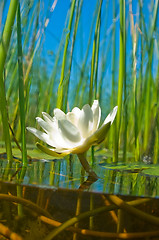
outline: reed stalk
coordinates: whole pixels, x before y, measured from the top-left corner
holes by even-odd
[[[115,103],[115,72],[116,56],[116,42],[115,44],[116,36],[116,21],[115,23],[116,15],[115,3],[113,0],[113,18],[114,22],[113,23],[112,38],[112,48],[113,46],[112,51],[112,83],[111,98],[111,108],[113,108]]]
[[[89,104],[92,105],[93,100],[93,96],[96,96],[97,88],[97,80],[98,64],[99,46],[100,28],[101,11],[102,3],[104,1],[100,0],[99,6],[98,9],[96,24],[94,37],[93,44],[92,54],[91,65],[90,86],[89,84]],[[93,93],[94,91],[94,95]]]
[[[93,46],[92,54],[91,65],[90,86],[89,84],[89,104],[92,105],[93,99],[93,98],[96,99],[97,95],[97,83],[98,67],[99,49],[99,42],[100,34],[101,16],[101,12],[102,4],[103,0],[100,0],[99,6],[98,9],[96,24],[94,37]],[[91,151],[91,155],[92,165],[94,162],[94,148],[92,145]]]
[[[74,28],[72,40],[72,44],[70,54],[69,64],[68,71],[66,78],[67,82],[66,80],[65,91],[65,98],[64,111],[68,110],[67,109],[68,95],[69,93],[70,77],[72,65],[72,61],[74,48],[76,36],[79,22],[79,20],[82,8],[83,2],[83,0],[81,0],[80,4],[79,5],[79,0],[77,0],[76,5],[76,10],[75,19]]]
[[[150,125],[150,119],[151,101],[151,96],[152,78],[152,67],[153,49],[154,43],[153,34],[155,30],[156,26],[156,23],[158,11],[158,6],[159,0],[156,0],[154,4],[154,9],[152,23],[150,31],[150,41],[148,49],[148,55],[149,59],[147,67],[148,69],[148,77],[146,85],[146,90],[145,95],[146,93],[145,100],[145,107],[146,105],[145,112],[145,121],[144,138],[144,148],[145,152],[148,146],[149,139]]]
[[[132,1],[130,0],[129,2],[130,20],[131,29],[132,41],[132,51],[133,49],[132,58],[133,64],[132,69],[133,87],[133,102],[134,120],[134,127],[135,145],[135,157],[136,161],[138,161],[140,156],[139,147],[139,142],[138,125],[138,118],[137,107],[138,109],[137,102],[137,75],[136,77],[137,71],[136,67],[137,63],[136,55],[137,47],[137,39],[136,26],[134,24],[134,19],[132,11]]]
[[[87,62],[89,54],[91,43],[92,36],[93,32],[93,28],[95,23],[97,11],[98,10],[97,7],[96,7],[94,16],[92,22],[89,34],[89,37],[87,46],[85,55],[82,65],[80,73],[80,76],[78,84],[76,90],[76,94],[74,104],[77,105],[82,106],[84,102],[83,100],[82,102],[83,98],[83,97],[85,93],[86,82],[87,80],[85,75]],[[80,98],[80,105],[79,102],[79,96]],[[80,95],[80,91],[81,89],[81,93]]]
[[[0,108],[2,117],[3,129],[4,136],[7,155],[7,159],[9,160],[9,165],[11,166],[13,158],[12,155],[12,150],[10,136],[8,120],[7,104],[5,92],[5,87],[3,75],[5,64],[6,59],[10,41],[12,30],[15,18],[17,7],[18,1],[16,0],[11,0],[8,12],[6,21],[3,32],[0,44],[0,89]]]
[[[76,211],[75,215],[78,216],[80,214],[81,210],[82,202],[82,198],[83,192],[81,192],[83,191],[79,192],[77,199]],[[73,236],[73,240],[77,240],[78,238],[78,237],[77,233],[74,233]],[[79,227],[79,223],[78,222],[73,226],[77,228]]]
[[[125,81],[125,41],[125,0],[120,0],[120,37],[119,56],[119,69],[118,88],[118,97],[117,99],[118,111],[116,119],[116,123],[115,128],[116,133],[114,141],[114,142],[113,161],[116,162],[118,161],[118,157],[119,141],[119,137],[121,124],[122,112],[122,106],[123,88],[123,84]],[[125,118],[127,114],[126,113],[126,107],[125,110]],[[123,143],[126,144],[126,142]],[[126,138],[126,135],[125,136]]]
[[[53,97],[52,95],[55,82],[57,71],[58,63],[59,63],[61,48],[62,50],[63,39],[62,39],[59,46],[56,57],[53,70],[52,71],[49,81],[48,87],[47,90],[47,105],[46,112],[48,112],[49,113],[51,109],[50,107],[51,101],[51,100]],[[44,105],[42,105],[42,109],[44,109]]]
[[[113,1],[113,17],[114,23],[113,21],[112,37],[112,70],[111,74],[112,74],[111,95],[111,108],[112,110],[115,105],[116,100],[115,97],[115,73],[116,57],[116,41],[115,43],[116,39],[116,21],[115,23],[116,16],[115,1]],[[109,147],[112,148],[113,144],[113,142],[115,134],[115,129],[114,124],[110,130],[110,136]]]
[[[17,37],[18,55],[18,61],[19,85],[19,103],[20,113],[21,131],[21,137],[22,153],[22,157],[23,165],[27,166],[27,158],[26,141],[25,130],[26,128],[25,123],[26,107],[24,95],[24,90],[23,73],[23,59],[22,50],[22,46],[21,37],[22,39],[21,32],[21,24],[20,7],[20,3],[18,3],[17,16]]]
[[[70,15],[67,31],[68,31],[66,35],[66,39],[64,49],[62,64],[61,71],[60,83],[59,83],[57,95],[57,108],[58,108],[62,109],[63,107],[64,90],[64,84],[65,72],[65,68],[66,62],[67,52],[70,36],[70,31],[71,33],[73,19],[75,6],[76,0],[72,0],[70,11]]]

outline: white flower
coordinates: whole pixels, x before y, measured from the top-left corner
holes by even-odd
[[[57,108],[54,109],[54,115],[52,118],[48,113],[42,112],[44,120],[38,116],[36,119],[38,123],[43,129],[46,132],[42,132],[36,129],[31,127],[26,128],[38,138],[49,145],[52,148],[48,148],[38,142],[37,145],[41,150],[50,155],[57,157],[62,157],[71,153],[76,154],[81,154],[87,151],[92,145],[96,145],[102,142],[105,138],[110,126],[113,122],[117,112],[117,106],[111,111],[100,128],[98,128],[99,126],[101,115],[101,111],[98,100],[94,100],[92,107],[87,104],[83,106],[81,110],[76,107],[70,112],[66,114],[64,112]]]

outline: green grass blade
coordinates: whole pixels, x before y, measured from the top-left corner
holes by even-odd
[[[70,36],[70,34],[72,26],[74,12],[76,0],[72,0],[70,12],[70,16],[67,30],[69,32],[66,35],[66,39],[64,49],[62,65],[61,69],[61,73],[60,82],[58,87],[57,100],[57,108],[58,108],[62,109],[63,107],[64,90],[64,78],[65,70],[66,60],[67,52]]]
[[[66,77],[66,81],[67,79],[65,86],[66,84],[65,88],[65,92],[66,92],[65,96],[65,100],[64,111],[66,111],[67,107],[68,96],[69,90],[69,86],[70,78],[72,63],[73,53],[74,47],[76,36],[77,31],[79,22],[79,17],[80,19],[81,12],[83,1],[84,0],[82,0],[79,5],[79,0],[77,0],[77,2],[75,21],[73,35],[72,40],[72,44],[70,54],[69,65],[68,69],[68,73]]]
[[[93,46],[92,52],[91,67],[90,86],[89,84],[89,104],[92,105],[93,99],[94,94],[96,97],[96,93],[93,94],[94,88],[96,85],[96,92],[97,90],[97,77],[98,61],[99,44],[100,25],[101,11],[102,3],[103,1],[101,0],[99,4],[97,16],[95,31],[94,35]],[[94,74],[95,76],[96,78],[95,80],[94,78]],[[96,76],[95,74],[95,70],[96,72]]]
[[[115,73],[116,57],[116,41],[115,43],[116,39],[116,22],[114,21],[113,25],[112,34],[112,81],[111,88],[112,86],[111,93],[111,108],[112,110],[115,105],[116,101],[115,96],[116,96],[115,91],[115,85],[116,87],[115,79]],[[109,146],[111,149],[113,145],[113,141],[115,134],[115,129],[114,124],[110,130],[110,137]],[[116,18],[116,12],[115,5],[116,5],[114,1],[113,2],[113,19],[115,20]]]
[[[138,128],[138,123],[137,106],[137,79],[136,74],[137,70],[136,67],[137,61],[136,56],[137,40],[137,36],[136,29],[134,23],[134,18],[132,12],[132,2],[129,3],[130,19],[131,30],[132,40],[132,47],[133,51],[132,56],[132,60],[133,64],[132,69],[133,87],[133,104],[134,118],[133,116],[134,122],[134,126],[135,144],[135,158],[137,162],[139,159],[139,145]]]
[[[5,93],[5,90],[3,76],[4,67],[6,59],[7,53],[9,46],[11,35],[17,8],[17,5],[18,1],[16,0],[11,0],[9,8],[5,25],[3,32],[2,38],[0,44],[0,88],[0,107],[2,116],[3,128],[4,133],[7,156],[7,157],[11,165],[12,159],[13,161],[12,153],[10,137],[8,120],[7,105]]]
[[[125,2],[124,0],[120,0],[120,37],[119,56],[119,70],[118,89],[118,100],[117,98],[118,111],[116,120],[115,124],[116,123],[115,127],[116,127],[115,131],[116,133],[114,137],[115,137],[115,139],[114,144],[115,144],[114,148],[113,161],[118,161],[118,156],[119,140],[119,136],[121,124],[122,112],[122,104],[123,88],[123,84],[125,80]]]
[[[157,0],[155,1],[154,10],[152,24],[150,34],[150,43],[148,53],[149,58],[148,65],[148,77],[146,89],[146,95],[145,99],[146,103],[145,116],[145,122],[144,139],[144,150],[145,152],[148,146],[149,136],[150,126],[151,128],[150,122],[150,118],[151,100],[151,93],[152,77],[152,66],[153,48],[154,41],[153,36],[153,34],[155,30],[157,17],[158,10],[158,6],[159,0]]]
[[[27,156],[26,143],[25,128],[26,130],[25,122],[26,108],[24,94],[24,90],[23,73],[23,64],[22,57],[23,59],[22,50],[21,33],[21,24],[20,7],[20,3],[18,4],[17,15],[17,37],[18,55],[18,60],[19,84],[19,104],[20,112],[21,130],[21,135],[22,153],[22,157],[23,165],[26,166],[27,164]]]
[[[78,106],[82,107],[83,103],[84,103],[83,98],[84,100],[85,90],[87,80],[85,76],[85,73],[87,70],[86,64],[87,62],[90,50],[91,42],[92,37],[93,29],[95,23],[97,11],[98,10],[96,7],[95,12],[92,22],[89,34],[89,37],[87,46],[85,55],[84,60],[82,64],[82,67],[81,68],[79,81],[77,86],[76,89],[75,102],[74,100],[75,106],[79,105]],[[87,101],[88,103],[88,98]],[[80,97],[80,101],[79,100]],[[80,102],[80,104],[78,103]]]

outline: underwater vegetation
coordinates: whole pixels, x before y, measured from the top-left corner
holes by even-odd
[[[45,43],[51,18],[59,3],[55,1],[51,5],[49,1],[36,2],[25,1],[1,1],[0,9],[2,13],[1,18],[0,65],[0,90],[1,123],[0,127],[1,139],[5,141],[7,156],[11,164],[13,159],[11,142],[15,141],[20,142],[23,162],[27,165],[27,154],[26,143],[34,143],[35,139],[30,134],[26,133],[26,126],[35,126],[34,119],[44,111],[51,115],[54,108],[58,108],[65,112],[69,111],[75,107],[81,108],[84,104],[92,105],[94,99],[98,99],[103,113],[101,119],[116,105],[118,106],[118,113],[115,121],[102,147],[112,149],[114,162],[118,161],[118,152],[123,151],[123,161],[126,161],[128,152],[132,152],[135,157],[135,161],[146,160],[156,163],[158,162],[158,138],[159,128],[158,119],[159,73],[158,18],[158,1],[151,1],[150,5],[141,1],[134,2],[128,1],[94,1],[92,12],[92,20],[87,33],[87,42],[84,38],[85,30],[83,23],[86,18],[85,10],[90,6],[83,1],[71,1],[68,11],[62,35],[54,50],[57,54],[50,55]],[[83,53],[80,58],[77,51],[84,47]],[[41,6],[46,6],[46,12]]]

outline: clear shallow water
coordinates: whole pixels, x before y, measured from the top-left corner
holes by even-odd
[[[45,211],[55,223],[61,224],[80,214],[92,211],[101,208],[105,207],[101,212],[90,217],[88,216],[80,221],[76,227],[80,229],[89,229],[96,234],[95,238],[88,234],[78,235],[78,239],[83,240],[95,240],[101,238],[100,234],[116,234],[117,228],[117,223],[109,212],[104,210],[107,207],[112,204],[109,200],[109,194],[116,194],[125,201],[146,200],[142,197],[150,197],[147,202],[141,203],[134,207],[153,216],[159,216],[158,207],[158,176],[151,176],[143,173],[143,169],[149,170],[151,165],[143,165],[129,164],[125,165],[120,163],[117,165],[102,162],[94,164],[94,169],[100,178],[97,181],[93,182],[84,174],[79,161],[75,159],[47,161],[42,160],[34,161],[28,165],[24,176],[21,181],[20,178],[22,171],[20,162],[16,161],[10,170],[7,179],[5,176],[5,169],[7,162],[4,158],[0,163],[0,211],[1,213],[0,220],[21,236],[26,240],[44,240],[52,231],[56,230],[55,225],[53,227],[45,223]],[[141,232],[158,231],[158,226],[137,217],[132,216],[128,211],[123,211],[124,216],[122,224],[126,230],[131,234]],[[58,240],[65,239],[73,239],[73,233],[68,231],[64,231],[54,238]],[[114,213],[118,218],[118,210],[116,209]],[[22,204],[19,204],[18,199],[22,201]],[[23,201],[28,201],[25,205]],[[36,211],[40,208],[40,213]],[[22,210],[23,217],[20,216]],[[138,239],[137,237],[132,239]],[[82,191],[77,190],[82,189]]]
[[[21,183],[25,185],[32,186],[36,186],[41,188],[56,189],[60,188],[68,190],[68,189],[73,190],[81,189],[88,192],[125,195],[131,196],[148,197],[159,198],[159,177],[154,175],[149,175],[146,171],[154,170],[155,168],[159,168],[159,165],[136,164],[130,163],[126,165],[122,163],[116,165],[103,162],[94,164],[93,168],[99,177],[98,181],[92,181],[84,172],[78,159],[73,159],[47,160],[43,160],[33,161],[27,168],[22,181],[19,180],[22,171],[21,167],[21,163],[17,161],[13,163],[13,167],[9,172],[8,177],[4,179],[4,170],[7,163],[3,158],[0,162],[0,179],[4,181],[16,183]]]

